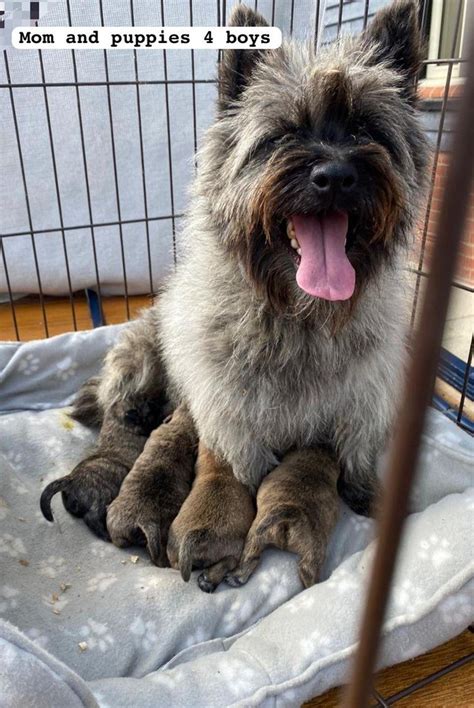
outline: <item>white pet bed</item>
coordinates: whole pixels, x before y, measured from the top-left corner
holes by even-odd
[[[68,472],[93,444],[95,435],[77,423],[71,424],[63,409],[82,380],[98,370],[104,353],[121,327],[108,327],[91,332],[65,335],[47,341],[0,345],[0,473],[0,633],[0,706],[31,706],[49,708],[69,706],[161,706],[294,705],[345,681],[356,643],[364,585],[373,555],[373,523],[344,509],[334,534],[321,583],[302,593],[292,555],[270,550],[246,587],[237,590],[224,586],[210,596],[199,591],[194,578],[186,586],[175,571],[156,569],[141,550],[121,550],[97,540],[80,521],[71,518],[55,500],[56,524],[47,524],[37,508],[40,491],[48,481]],[[379,666],[391,665],[424,652],[461,632],[473,620],[474,565],[472,561],[474,440],[437,412],[430,413],[420,468],[385,627]]]

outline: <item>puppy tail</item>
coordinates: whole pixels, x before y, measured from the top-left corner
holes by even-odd
[[[53,522],[54,518],[51,509],[51,500],[56,494],[66,489],[69,483],[68,477],[64,477],[50,483],[43,491],[40,498],[40,508],[43,515],[48,522]]]
[[[93,377],[86,381],[81,387],[73,403],[73,408],[69,416],[89,427],[100,427],[103,421],[103,412],[98,400],[98,389],[100,381],[100,377]]]

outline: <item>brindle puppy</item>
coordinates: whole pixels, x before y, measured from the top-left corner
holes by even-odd
[[[113,543],[120,547],[136,544],[145,545],[152,560],[159,567],[169,566],[166,551],[169,528],[190,491],[194,475],[194,468],[197,449],[197,436],[192,419],[184,406],[180,406],[169,419],[151,434],[142,453],[121,486],[120,493],[107,510],[107,528]]]
[[[83,519],[87,526],[99,537],[109,541],[109,536],[106,526],[106,513],[108,505],[114,500],[120,489],[121,484],[142,451],[150,431],[161,423],[168,410],[165,401],[158,400],[152,402],[144,400],[114,402],[104,414],[97,404],[89,406],[94,413],[84,414],[90,424],[102,423],[98,440],[93,452],[76,466],[69,475],[53,481],[43,490],[40,500],[40,508],[47,521],[53,522],[54,518],[51,509],[51,500],[54,495],[61,491],[64,505],[68,512]],[[89,407],[85,400],[92,397],[96,384],[92,379],[81,391],[79,398],[82,407],[75,409],[83,411]]]
[[[264,479],[257,492],[257,514],[248,534],[238,569],[226,576],[226,581],[234,587],[246,583],[258,564],[262,552],[270,545],[294,553],[299,557],[298,563],[300,579],[306,588],[317,582],[326,553],[329,537],[337,520],[339,506],[337,488],[339,466],[334,454],[322,449],[307,449],[293,451],[286,455],[282,463]]]
[[[228,573],[236,567],[239,561],[247,534],[255,515],[255,508],[252,496],[247,487],[236,479],[230,466],[200,444],[196,470],[196,478],[191,492],[170,529],[167,551],[170,563],[173,568],[179,569],[184,580],[188,581],[193,568],[208,568],[198,579],[199,587],[206,592],[212,592]]]

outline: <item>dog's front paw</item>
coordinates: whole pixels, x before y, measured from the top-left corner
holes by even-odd
[[[144,545],[153,563],[159,567],[168,567],[169,563],[166,553],[166,544],[170,522],[161,511],[159,500],[154,496],[142,496],[134,494],[127,494],[126,490],[121,492],[108,508],[106,522],[108,532],[113,543],[120,548],[133,545]]]
[[[118,494],[121,482],[127,471],[119,461],[96,455],[81,461],[70,474],[52,482],[43,490],[40,500],[40,508],[45,518],[50,522],[54,521],[51,506],[51,501],[54,495],[61,492],[64,506],[68,512],[75,516],[82,518],[88,527],[100,538],[109,540],[106,524],[106,516],[107,508]]]

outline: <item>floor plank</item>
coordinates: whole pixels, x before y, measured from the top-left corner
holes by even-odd
[[[375,682],[376,689],[383,697],[387,698],[460,658],[474,652],[474,634],[467,630],[463,634],[432,651],[415,659],[381,671],[377,676]],[[418,691],[394,704],[403,708],[474,708],[474,661],[457,669]],[[304,704],[306,708],[336,708],[341,705],[342,690],[337,688]]]
[[[86,299],[83,294],[76,294],[73,299],[73,304],[66,298],[44,298],[44,306],[49,336],[55,335],[74,330],[73,308],[76,316],[76,329],[82,331],[93,327]],[[12,305],[16,318],[20,341],[28,341],[42,338],[46,336],[46,332],[41,304],[38,297],[21,298]],[[122,296],[102,297],[102,305],[106,323],[115,324],[125,321],[127,316],[125,300]],[[12,311],[12,307],[7,303],[1,303],[0,308],[0,341],[17,340]],[[145,295],[129,297],[130,317],[135,317],[142,308],[148,306],[151,302],[151,298]]]

